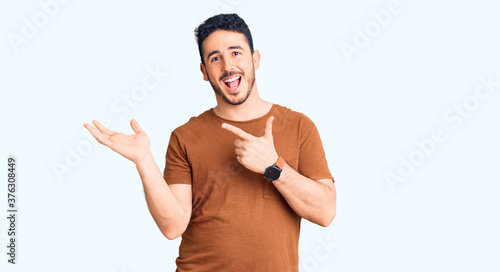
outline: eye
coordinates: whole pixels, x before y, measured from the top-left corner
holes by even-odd
[[[233,56],[234,54],[236,56],[242,54],[239,52],[233,52]]]
[[[219,60],[221,58],[217,56],[215,58],[214,56],[211,60],[211,62],[214,62]]]

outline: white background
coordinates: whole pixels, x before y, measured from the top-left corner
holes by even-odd
[[[18,158],[18,265],[9,265],[3,252],[0,261],[0,271],[174,271],[180,239],[169,241],[158,230],[146,206],[142,185],[134,164],[105,147],[89,143],[83,124],[94,119],[108,122],[117,131],[132,133],[128,120],[135,117],[152,140],[152,151],[161,170],[171,130],[216,104],[213,92],[199,71],[199,57],[193,31],[198,24],[222,10],[236,12],[245,19],[253,34],[255,48],[261,52],[261,66],[256,75],[260,94],[265,99],[304,113],[316,123],[321,135],[337,191],[337,215],[330,227],[322,228],[303,220],[300,244],[300,271],[432,271],[447,272],[470,271],[500,271],[499,170],[500,154],[500,90],[498,86],[484,99],[473,98],[481,77],[500,82],[500,37],[498,32],[500,3],[492,0],[460,1],[400,0],[398,10],[378,32],[374,15],[387,8],[389,0],[329,1],[271,1],[258,0],[150,1],[69,1],[43,23],[44,10],[38,1],[1,1],[0,10],[1,169],[0,205],[3,209],[0,224],[0,252],[6,251],[7,233],[7,156],[14,155]],[[146,67],[157,67],[169,74],[126,114],[119,114],[112,106],[133,90],[148,73]],[[420,164],[400,182],[391,185],[385,176],[389,172],[397,174],[402,159],[409,160],[411,155]],[[438,144],[424,157],[415,142],[430,138],[435,128],[444,132],[444,141]],[[367,25],[372,37],[348,58],[341,48],[341,44],[354,46],[358,28],[366,34]],[[18,45],[10,41],[37,17],[38,31]],[[469,103],[465,118],[451,112],[455,104]],[[87,151],[78,161],[73,152],[82,147]],[[58,178],[54,165],[68,166]],[[445,114],[462,122],[446,120]]]

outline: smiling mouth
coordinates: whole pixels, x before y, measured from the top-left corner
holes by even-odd
[[[231,90],[236,90],[239,86],[241,82],[241,76],[235,76],[228,78],[224,80],[223,81],[227,88]]]

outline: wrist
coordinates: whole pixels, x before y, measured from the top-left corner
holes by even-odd
[[[285,164],[285,160],[280,156],[279,156],[275,163],[265,169],[264,176],[267,180],[271,182],[280,178],[281,173]]]
[[[289,170],[295,170],[289,166],[285,161],[285,164],[284,164],[281,172],[279,178],[273,181],[274,184],[276,185],[280,184],[284,184],[287,179],[288,181],[291,171]]]
[[[152,153],[149,151],[139,156],[138,157],[134,162],[135,163],[137,167],[151,163],[154,159]]]

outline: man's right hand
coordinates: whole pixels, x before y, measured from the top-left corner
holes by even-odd
[[[91,121],[95,126],[85,123],[84,125],[96,139],[100,143],[110,148],[126,158],[137,164],[140,161],[150,154],[150,142],[148,136],[141,128],[136,120],[132,119],[130,123],[133,130],[136,134],[128,135],[110,130],[95,120]]]

